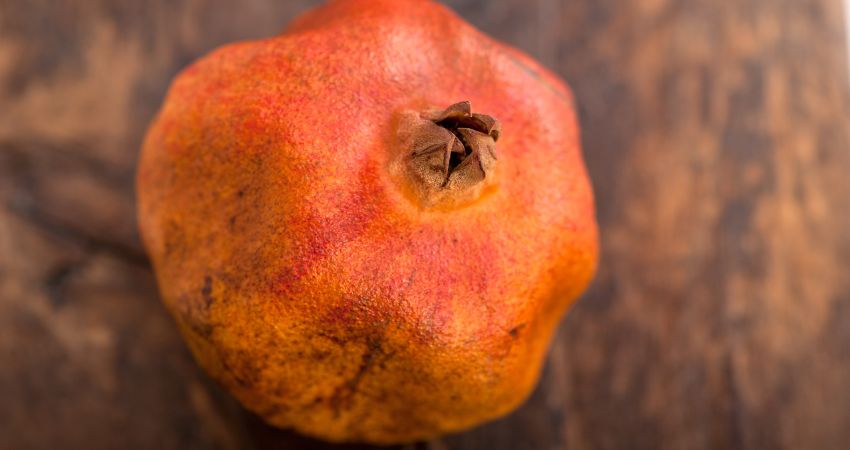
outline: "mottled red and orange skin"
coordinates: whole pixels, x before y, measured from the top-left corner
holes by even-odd
[[[536,382],[550,337],[560,317],[589,282],[597,261],[597,234],[591,190],[580,153],[578,132],[570,92],[559,80],[523,54],[485,36],[435,2],[407,0],[344,0],[330,3],[298,19],[283,35],[269,39],[228,45],[194,63],[177,77],[145,140],[137,179],[140,227],[164,299],[199,363],[245,405],[270,423],[333,441],[405,442],[461,430],[508,413],[525,399]],[[423,208],[407,199],[386,168],[402,151],[396,131],[400,112],[444,107],[468,99],[475,111],[491,115],[501,122],[495,190],[469,205],[452,209]]]

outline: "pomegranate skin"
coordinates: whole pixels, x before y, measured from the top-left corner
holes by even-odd
[[[339,0],[306,13],[278,37],[224,46],[194,63],[176,78],[146,137],[137,176],[139,226],[164,300],[199,364],[245,406],[271,424],[332,441],[355,441],[385,444],[415,441],[465,429],[515,410],[535,386],[556,323],[590,281],[598,261],[597,232],[592,193],[582,158],[572,96],[566,85],[527,56],[480,33],[442,5],[422,0]],[[501,124],[487,187],[465,192],[462,201],[423,203],[411,195],[419,181],[394,168],[411,155],[416,131],[406,129],[405,121],[465,100]]]

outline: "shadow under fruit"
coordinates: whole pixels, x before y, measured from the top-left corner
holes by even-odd
[[[439,4],[410,0],[343,0],[321,7],[296,20],[282,36],[223,47],[188,67],[177,77],[145,140],[137,180],[141,232],[156,272],[162,295],[199,363],[246,407],[272,424],[332,441],[406,442],[464,429],[501,416],[518,406],[533,389],[555,324],[592,277],[598,255],[592,195],[581,156],[571,94],[562,82],[521,53],[486,37]]]

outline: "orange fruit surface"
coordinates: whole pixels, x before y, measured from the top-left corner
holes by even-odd
[[[409,442],[467,428],[509,413],[527,397],[536,383],[549,341],[561,316],[590,282],[597,262],[597,232],[592,193],[582,159],[571,93],[563,83],[525,55],[480,33],[446,8],[426,0],[340,0],[306,13],[278,37],[224,46],[194,63],[177,76],[145,140],[137,177],[139,225],[164,300],[200,365],[250,410],[271,424],[332,441]],[[481,125],[480,145],[440,126],[435,114],[461,101],[501,124],[498,134]],[[447,160],[476,157],[468,176],[449,183],[447,174],[462,167]],[[411,160],[419,144],[434,145],[434,160]],[[454,141],[457,156],[444,152],[443,138]]]

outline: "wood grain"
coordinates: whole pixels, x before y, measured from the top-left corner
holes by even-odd
[[[586,157],[597,193],[604,261],[594,286],[562,324],[539,387],[526,405],[505,419],[456,436],[406,447],[424,449],[844,449],[850,441],[850,96],[840,0],[564,0],[508,1],[456,0],[447,3],[479,28],[532,54],[571,83],[578,99]],[[271,35],[315,1],[215,0],[89,2],[0,0],[0,437],[0,448],[322,449],[369,448],[325,444],[267,427],[238,407],[198,371],[161,304],[135,230],[132,177],[141,137],[174,74],[191,60],[225,42]]]

